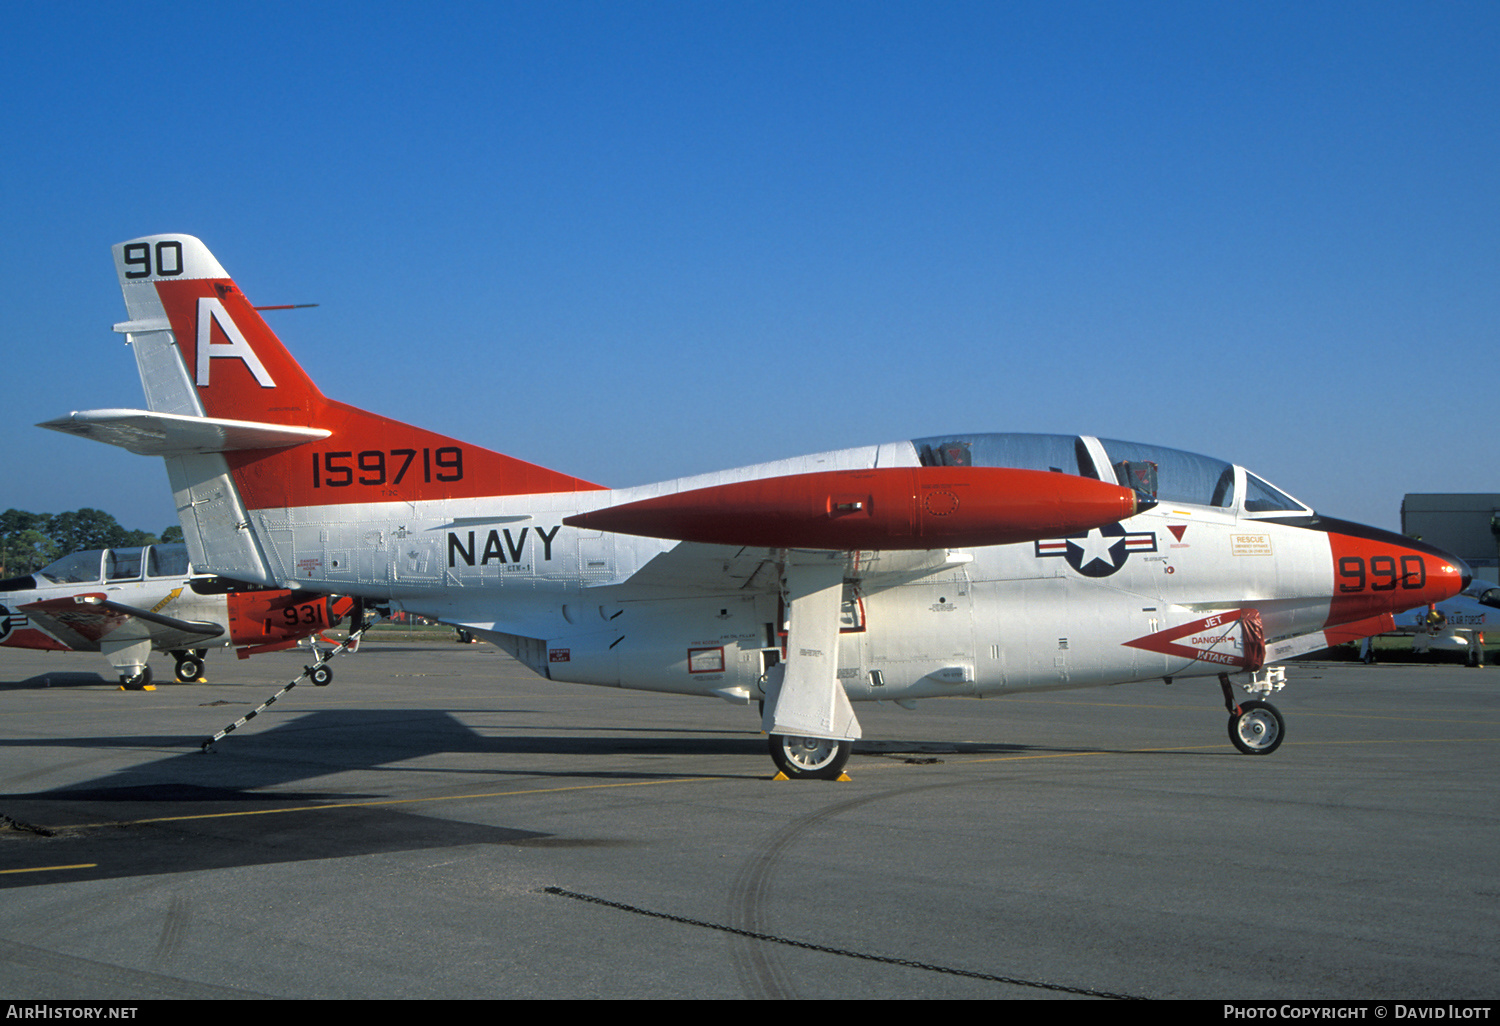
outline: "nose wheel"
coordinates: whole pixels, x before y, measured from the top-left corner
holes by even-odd
[[[1230,740],[1241,753],[1251,755],[1268,755],[1275,751],[1283,741],[1285,733],[1284,721],[1276,707],[1260,698],[1236,704],[1228,674],[1222,673],[1218,677],[1226,708],[1229,712],[1228,731]],[[1268,695],[1285,687],[1285,670],[1280,667],[1271,667],[1252,674],[1250,682],[1242,686],[1253,694]]]
[[[1268,702],[1253,700],[1242,703],[1231,713],[1228,725],[1228,733],[1231,741],[1240,752],[1250,755],[1266,755],[1276,751],[1284,738],[1284,722],[1278,710]]]

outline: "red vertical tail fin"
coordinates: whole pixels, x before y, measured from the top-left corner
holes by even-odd
[[[131,335],[151,411],[317,431],[322,440],[260,448],[220,448],[245,507],[259,509],[387,501],[410,501],[572,491],[601,487],[588,482],[325,398],[204,244],[189,235],[158,235],[115,245],[116,264],[131,321],[118,327]]]
[[[346,525],[361,519],[381,519],[375,508],[380,503],[425,503],[436,516],[462,515],[465,510],[446,508],[445,501],[600,489],[598,485],[325,398],[202,242],[188,235],[155,235],[118,244],[113,253],[130,319],[116,326],[134,348],[149,410],[90,410],[41,425],[164,458],[193,565],[239,579],[284,584],[300,578],[287,542],[292,521]]]

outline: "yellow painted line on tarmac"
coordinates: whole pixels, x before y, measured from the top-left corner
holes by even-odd
[[[1153,748],[1136,748],[1116,750],[1094,750],[1071,752],[1031,753],[975,758],[957,758],[944,760],[962,764],[1088,757],[1093,756],[1113,756],[1167,752],[1206,751],[1228,746],[1223,744]]]
[[[41,872],[84,869],[89,868],[98,868],[96,863],[65,865],[34,867],[0,870],[0,875],[35,872]]]
[[[135,820],[119,820],[77,825],[57,829],[79,829],[265,815],[435,802],[479,800],[493,798],[567,792],[641,787],[702,782],[723,779],[723,777],[701,777],[520,789],[508,791],[433,796],[417,798],[379,799],[366,801],[282,807],[276,808],[147,818]]]

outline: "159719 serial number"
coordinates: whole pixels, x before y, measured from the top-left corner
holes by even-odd
[[[464,475],[462,447],[444,446],[439,448],[312,452],[312,482],[315,489],[348,487],[353,485],[376,486],[401,484],[409,474],[420,473],[422,483],[461,481]]]

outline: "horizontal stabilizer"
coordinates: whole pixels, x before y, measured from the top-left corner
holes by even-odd
[[[118,446],[144,456],[176,456],[225,452],[239,450],[283,448],[329,437],[332,432],[323,429],[127,409],[106,409],[75,412],[66,417],[41,423],[37,426]]]

